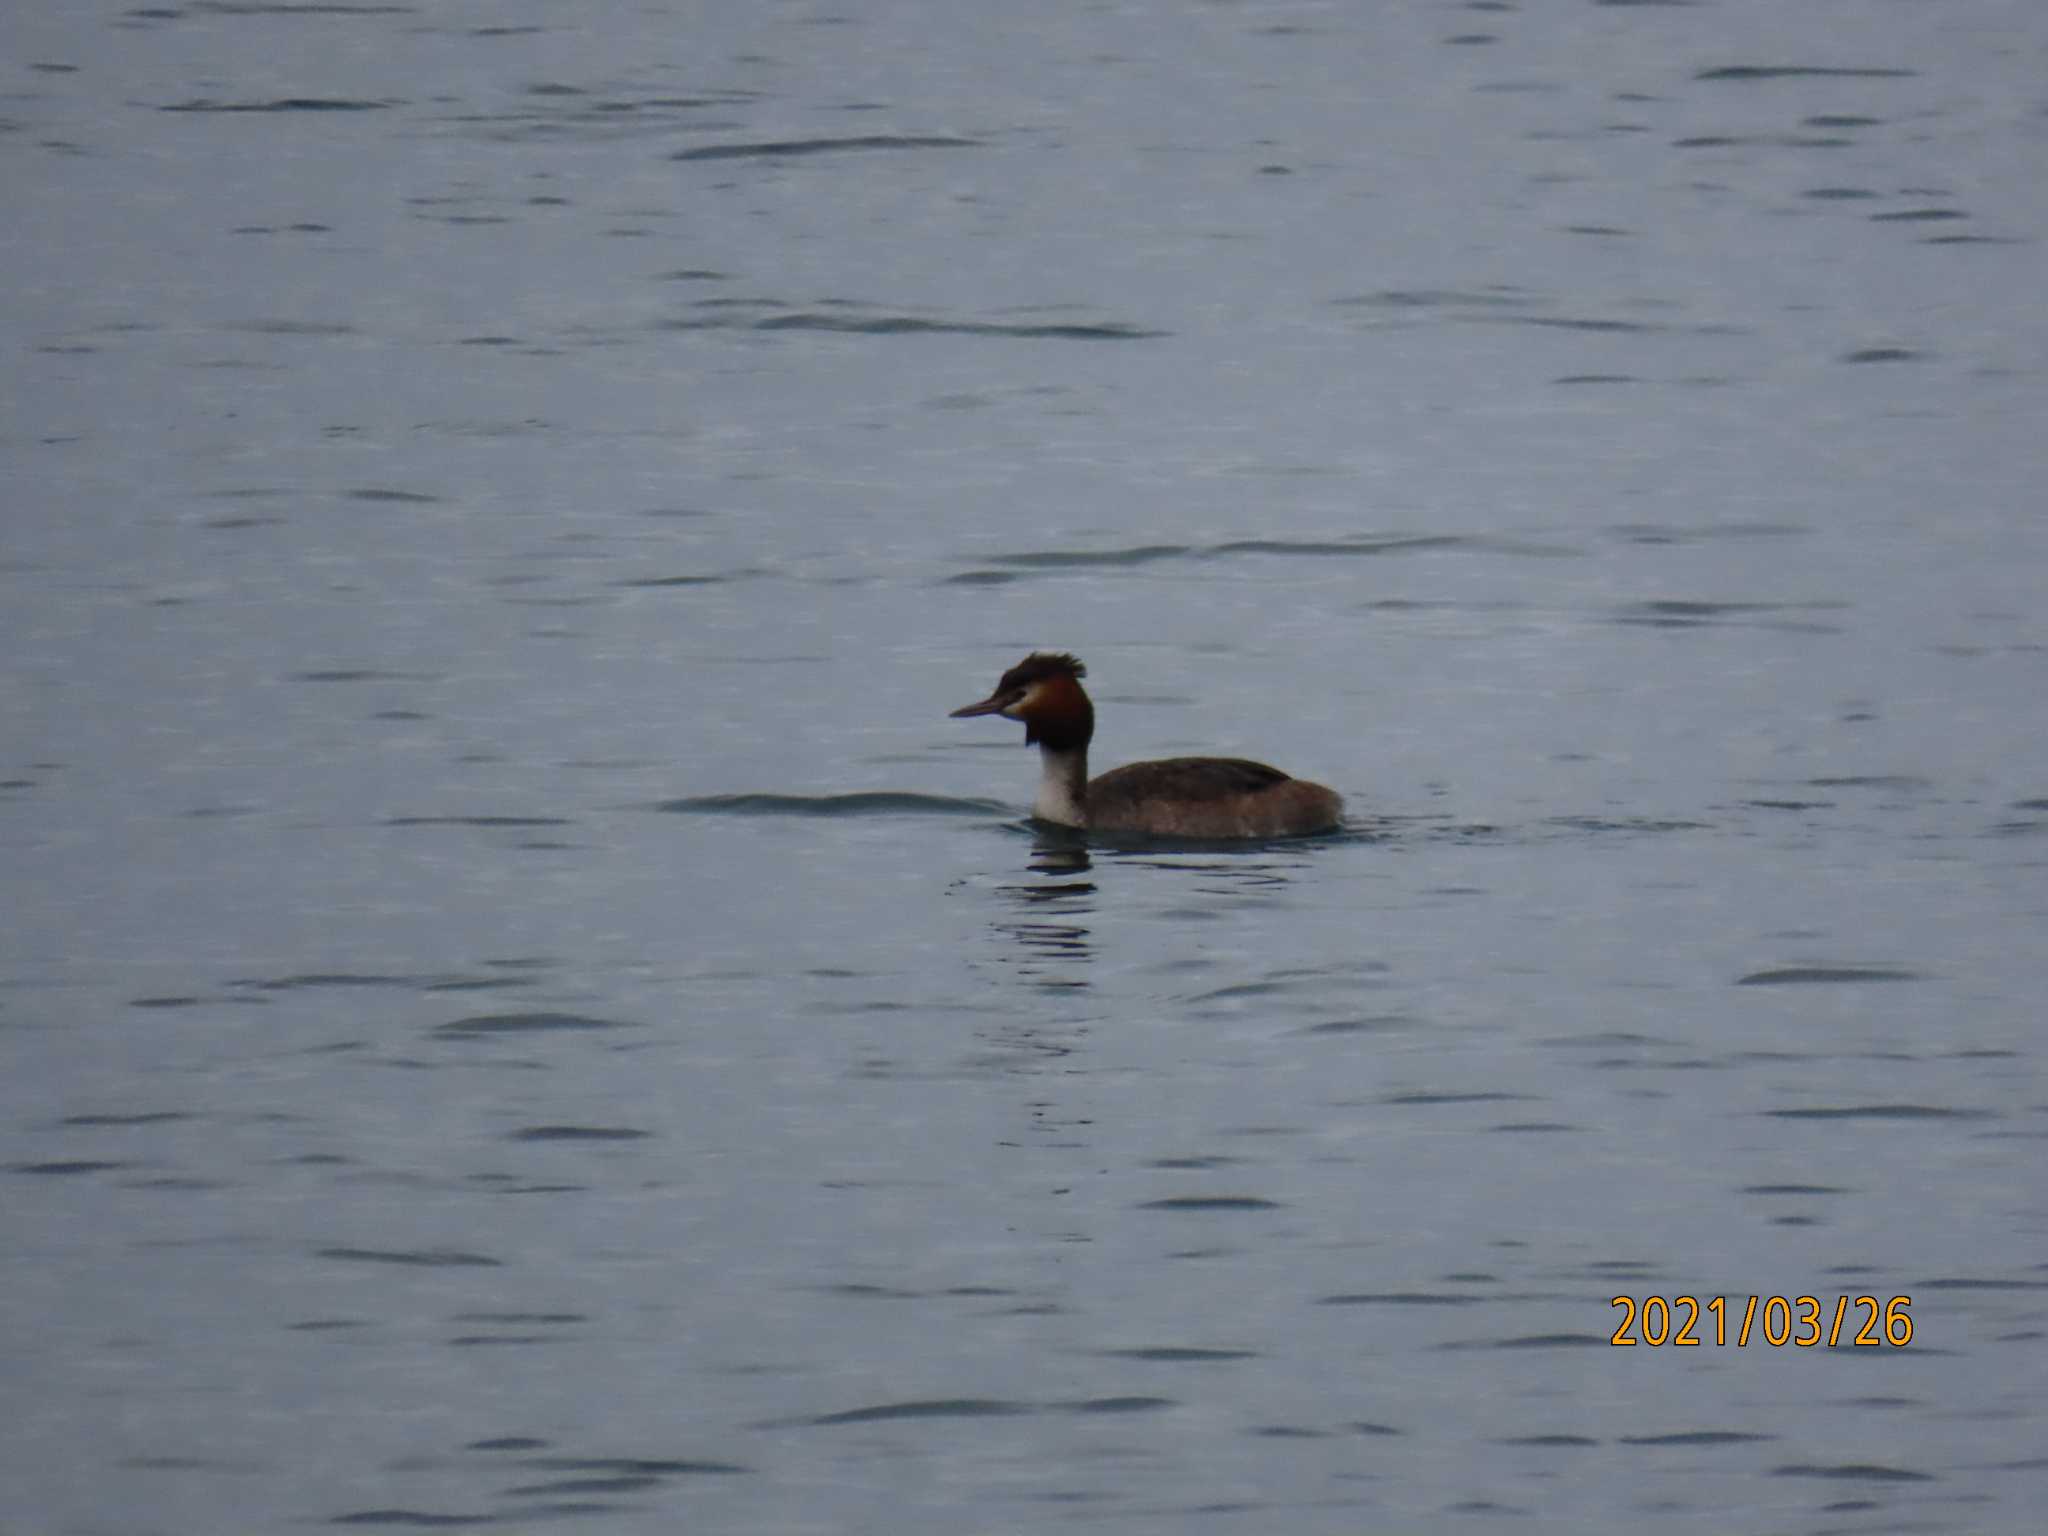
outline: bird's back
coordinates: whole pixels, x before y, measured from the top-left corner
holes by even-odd
[[[1338,824],[1342,800],[1326,787],[1294,778],[1266,764],[1239,758],[1186,757],[1135,763],[1109,771],[1089,781],[1086,793],[1087,824],[1091,829],[1199,839],[1280,836],[1326,830]]]

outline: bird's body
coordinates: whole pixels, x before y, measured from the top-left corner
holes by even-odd
[[[1032,813],[1044,821],[1091,831],[1206,840],[1285,837],[1332,830],[1341,823],[1342,799],[1327,787],[1295,778],[1265,764],[1241,758],[1185,757],[1134,763],[1088,779],[1087,752],[1093,733],[1093,706],[1080,682],[1086,667],[1070,654],[1035,653],[1005,673],[988,699],[952,712],[955,718],[997,714],[1027,724],[1027,743],[1041,747],[1042,776]]]

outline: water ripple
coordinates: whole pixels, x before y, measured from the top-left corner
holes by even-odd
[[[508,1498],[554,1496],[574,1494],[637,1492],[658,1486],[662,1479],[652,1474],[621,1474],[611,1476],[556,1479],[540,1483],[516,1485],[503,1490],[503,1495]]]
[[[534,1033],[599,1031],[634,1027],[620,1021],[553,1012],[495,1014],[464,1018],[435,1027],[430,1033],[443,1039],[463,1039]]]
[[[1909,1103],[1827,1106],[1767,1110],[1761,1112],[1766,1118],[1841,1121],[1872,1120],[1977,1120],[1997,1118],[1991,1111]]]
[[[1831,984],[1861,982],[1907,982],[1927,979],[1923,974],[1902,967],[1882,966],[1846,966],[1810,965],[1768,969],[1747,974],[1739,978],[1735,984],[1741,986],[1765,986]]]
[[[21,1174],[44,1176],[69,1176],[119,1170],[137,1165],[125,1161],[74,1159],[9,1165],[8,1171]]]
[[[351,1262],[436,1268],[445,1267],[501,1267],[504,1261],[483,1255],[457,1250],[376,1250],[342,1246],[318,1249],[315,1257]]]
[[[507,1139],[522,1142],[623,1142],[650,1138],[654,1133],[632,1128],[567,1125],[542,1125],[522,1129],[509,1133]]]
[[[1046,569],[1137,566],[1187,555],[1192,552],[1191,546],[1163,544],[1097,551],[1077,551],[1055,550],[1000,554],[989,557],[993,563],[1030,569]]]
[[[1699,81],[1759,81],[1789,78],[1867,78],[1884,79],[1915,78],[1917,71],[1897,68],[1794,65],[1788,66],[1735,65],[1701,70],[1693,78]]]
[[[1079,1414],[1123,1414],[1155,1411],[1178,1406],[1177,1400],[1165,1397],[1138,1395],[1122,1395],[1072,1401],[1053,1405],[1056,1409]]]
[[[670,155],[671,160],[689,162],[752,158],[790,158],[841,152],[981,147],[982,140],[946,135],[861,135],[855,136],[725,143],[683,150]]]
[[[1848,610],[1850,603],[1830,600],[1791,603],[1779,602],[1654,599],[1623,604],[1613,611],[1611,622],[1662,628],[1689,628],[1741,623],[1757,628],[1806,633],[1837,633],[1839,627],[1808,618],[1779,616]]]
[[[1120,322],[1082,323],[1041,322],[1037,323],[931,319],[907,315],[884,315],[865,318],[813,312],[803,312],[757,320],[751,328],[764,331],[798,330],[869,335],[912,335],[941,334],[1036,339],[1110,340],[1149,339],[1165,336],[1169,333]]]
[[[1932,1474],[1877,1464],[1852,1463],[1831,1465],[1811,1464],[1787,1464],[1772,1469],[1772,1476],[1884,1482],[1927,1482],[1936,1480]]]
[[[2048,1290],[2048,1280],[1999,1279],[1970,1277],[1934,1277],[1915,1282],[1915,1289],[1946,1290],[2033,1291]]]
[[[618,1476],[653,1477],[743,1473],[752,1470],[744,1465],[723,1461],[703,1459],[606,1457],[550,1457],[523,1458],[521,1463],[534,1469]],[[522,1448],[516,1443],[509,1443],[502,1448]],[[499,1448],[489,1445],[478,1445],[478,1449]]]
[[[1175,560],[1215,560],[1251,556],[1326,558],[1365,557],[1446,551],[1550,559],[1579,557],[1583,552],[1573,547],[1480,535],[1386,534],[1337,539],[1236,539],[1209,545],[1153,544],[1101,550],[1029,550],[983,556],[990,565],[1008,569],[964,571],[946,579],[948,585],[996,585],[1019,579],[1018,573],[1102,569],[1132,569]]]
[[[1239,540],[1222,543],[1197,552],[1206,558],[1246,553],[1321,556],[1363,556],[1457,547],[1476,542],[1458,535],[1391,535],[1382,537],[1337,541],[1266,539]]]
[[[810,796],[768,793],[740,793],[690,797],[656,803],[651,809],[666,813],[771,817],[819,817],[828,818],[903,815],[980,815],[1008,813],[1009,808],[998,801],[889,791],[872,791]]]
[[[1034,1412],[1030,1405],[1012,1400],[987,1398],[952,1398],[908,1401],[874,1405],[820,1416],[802,1422],[821,1427],[882,1422],[952,1418],[981,1418],[1015,1416]]]
[[[824,308],[791,311],[777,300],[716,297],[694,302],[690,318],[662,320],[657,327],[665,331],[753,330],[767,332],[815,332],[879,336],[950,335],[1019,339],[1118,340],[1155,339],[1169,333],[1124,322],[1071,319],[984,319],[909,313],[851,300],[834,301]]]
[[[352,112],[384,110],[398,104],[390,101],[341,98],[289,97],[262,101],[221,101],[203,98],[160,106],[159,111],[177,113],[231,113],[332,112]]]
[[[1257,1352],[1252,1350],[1187,1346],[1142,1346],[1101,1351],[1105,1356],[1149,1363],[1183,1364],[1224,1363],[1257,1358]]]

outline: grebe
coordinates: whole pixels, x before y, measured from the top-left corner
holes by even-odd
[[[1034,653],[1003,674],[989,698],[950,712],[953,719],[996,714],[1026,724],[1026,742],[1042,749],[1042,779],[1033,807],[1034,816],[1052,823],[1091,830],[1198,839],[1270,838],[1329,831],[1340,824],[1342,801],[1324,785],[1299,780],[1265,764],[1236,758],[1188,757],[1133,763],[1088,780],[1087,752],[1094,728],[1093,704],[1079,682],[1087,670],[1071,653]]]

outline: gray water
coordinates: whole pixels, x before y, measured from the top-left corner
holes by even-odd
[[[0,1527],[25,1534],[545,1525],[608,1531],[2034,1531],[2042,1498],[2048,1266],[2041,1019],[2048,829],[2043,231],[2048,231],[2048,9],[2009,3],[802,5],[419,4],[18,7],[5,21],[0,756]],[[1083,654],[1102,718],[1097,764],[1201,750],[1264,757],[1347,795],[1343,834],[1241,850],[1090,845],[1025,821],[1036,764],[1009,723],[945,719],[1035,647]],[[1726,1343],[1615,1347],[1616,1297],[1723,1298]],[[1849,1311],[1833,1347],[1769,1343],[1768,1297]],[[1855,1346],[1860,1296],[1910,1322],[1909,1342]]]

